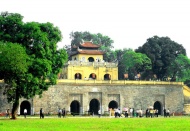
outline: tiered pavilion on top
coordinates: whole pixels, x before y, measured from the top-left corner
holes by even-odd
[[[80,43],[79,46],[73,46],[72,45],[70,57],[71,55],[71,60],[67,62],[64,67],[60,77],[64,79],[74,79],[93,80],[118,80],[118,63],[109,62],[105,62],[103,59],[103,56],[104,52],[100,50],[99,49],[100,45],[94,44],[91,42],[87,41],[87,42]]]

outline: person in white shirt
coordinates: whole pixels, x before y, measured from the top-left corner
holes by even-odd
[[[121,112],[119,108],[118,111],[118,117],[121,117]]]
[[[169,116],[170,118],[170,112],[169,107],[166,112],[166,117]]]
[[[133,117],[133,110],[134,109],[130,108],[130,117]]]
[[[26,118],[27,113],[27,109],[24,109],[24,117]]]
[[[101,115],[101,110],[99,108],[98,113],[99,119]]]

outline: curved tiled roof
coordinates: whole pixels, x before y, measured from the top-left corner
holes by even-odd
[[[87,42],[80,43],[78,47],[74,45],[72,49],[72,53],[70,55],[72,56],[77,54],[81,54],[96,55],[103,55],[104,53],[104,52],[97,49],[101,46],[100,45],[94,44],[90,41],[85,41]]]
[[[92,48],[99,48],[101,46],[99,45],[91,43],[93,42],[88,41],[86,42],[84,42],[79,45],[79,47]]]

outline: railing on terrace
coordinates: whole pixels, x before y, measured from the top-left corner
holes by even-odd
[[[64,65],[66,66],[70,65],[74,66],[72,65],[77,66],[87,66],[102,67],[117,67],[118,66],[118,62],[113,63],[115,62],[88,62],[74,61],[69,61]]]
[[[60,84],[58,83],[62,84],[60,83],[76,84],[108,84],[123,85],[127,84],[131,85],[129,84],[140,85],[184,85],[184,83],[182,82],[178,82],[162,81],[144,81],[128,80],[88,80],[72,79],[58,79],[57,83]],[[0,83],[3,83],[3,80],[0,80]]]
[[[163,81],[144,81],[128,80],[89,80],[73,79],[60,79],[59,78],[58,83],[63,83],[78,84],[109,84],[122,85],[127,84],[142,85],[184,85],[184,83],[183,82],[179,82]]]

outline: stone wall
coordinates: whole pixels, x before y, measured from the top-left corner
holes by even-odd
[[[97,99],[100,103],[100,107],[102,108],[102,112],[108,111],[108,106],[111,100],[117,101],[119,109],[123,109],[125,107],[137,109],[141,109],[145,110],[149,106],[153,106],[155,102],[159,102],[162,108],[169,108],[171,112],[182,112],[183,110],[184,101],[183,90],[182,86],[178,85],[68,85],[58,84],[58,85],[50,87],[48,91],[44,92],[42,99],[37,96],[33,99],[35,111],[39,111],[41,107],[47,112],[56,113],[58,108],[66,108],[67,111],[70,111],[70,105],[72,101],[77,100],[80,104],[80,113],[86,113],[89,109],[89,104],[92,99]]]
[[[31,114],[38,114],[40,109],[43,108],[45,113],[53,113],[53,114],[57,113],[58,108],[64,108],[68,111],[70,111],[70,104],[75,100],[79,102],[80,106],[80,113],[83,114],[89,110],[89,104],[92,99],[97,99],[99,102],[103,113],[108,110],[108,106],[111,101],[117,101],[118,106],[122,111],[125,107],[137,109],[141,109],[141,108],[145,111],[148,106],[153,106],[155,102],[159,102],[162,108],[169,108],[171,112],[183,112],[184,104],[183,85],[115,85],[109,84],[105,85],[91,84],[73,84],[75,85],[69,84],[59,83],[58,85],[52,86],[48,90],[43,93],[42,98],[38,96],[30,100],[20,99],[20,105],[24,101],[28,101],[31,106]],[[2,93],[2,90],[0,90],[0,112],[4,112],[7,108],[11,108],[11,104],[8,104],[6,98]]]
[[[6,95],[3,95],[4,90],[2,89],[4,88],[1,88],[2,83],[1,85],[0,83],[0,113],[3,112],[5,112],[7,108],[8,109],[12,109],[12,104],[11,104],[7,102],[7,98]]]

